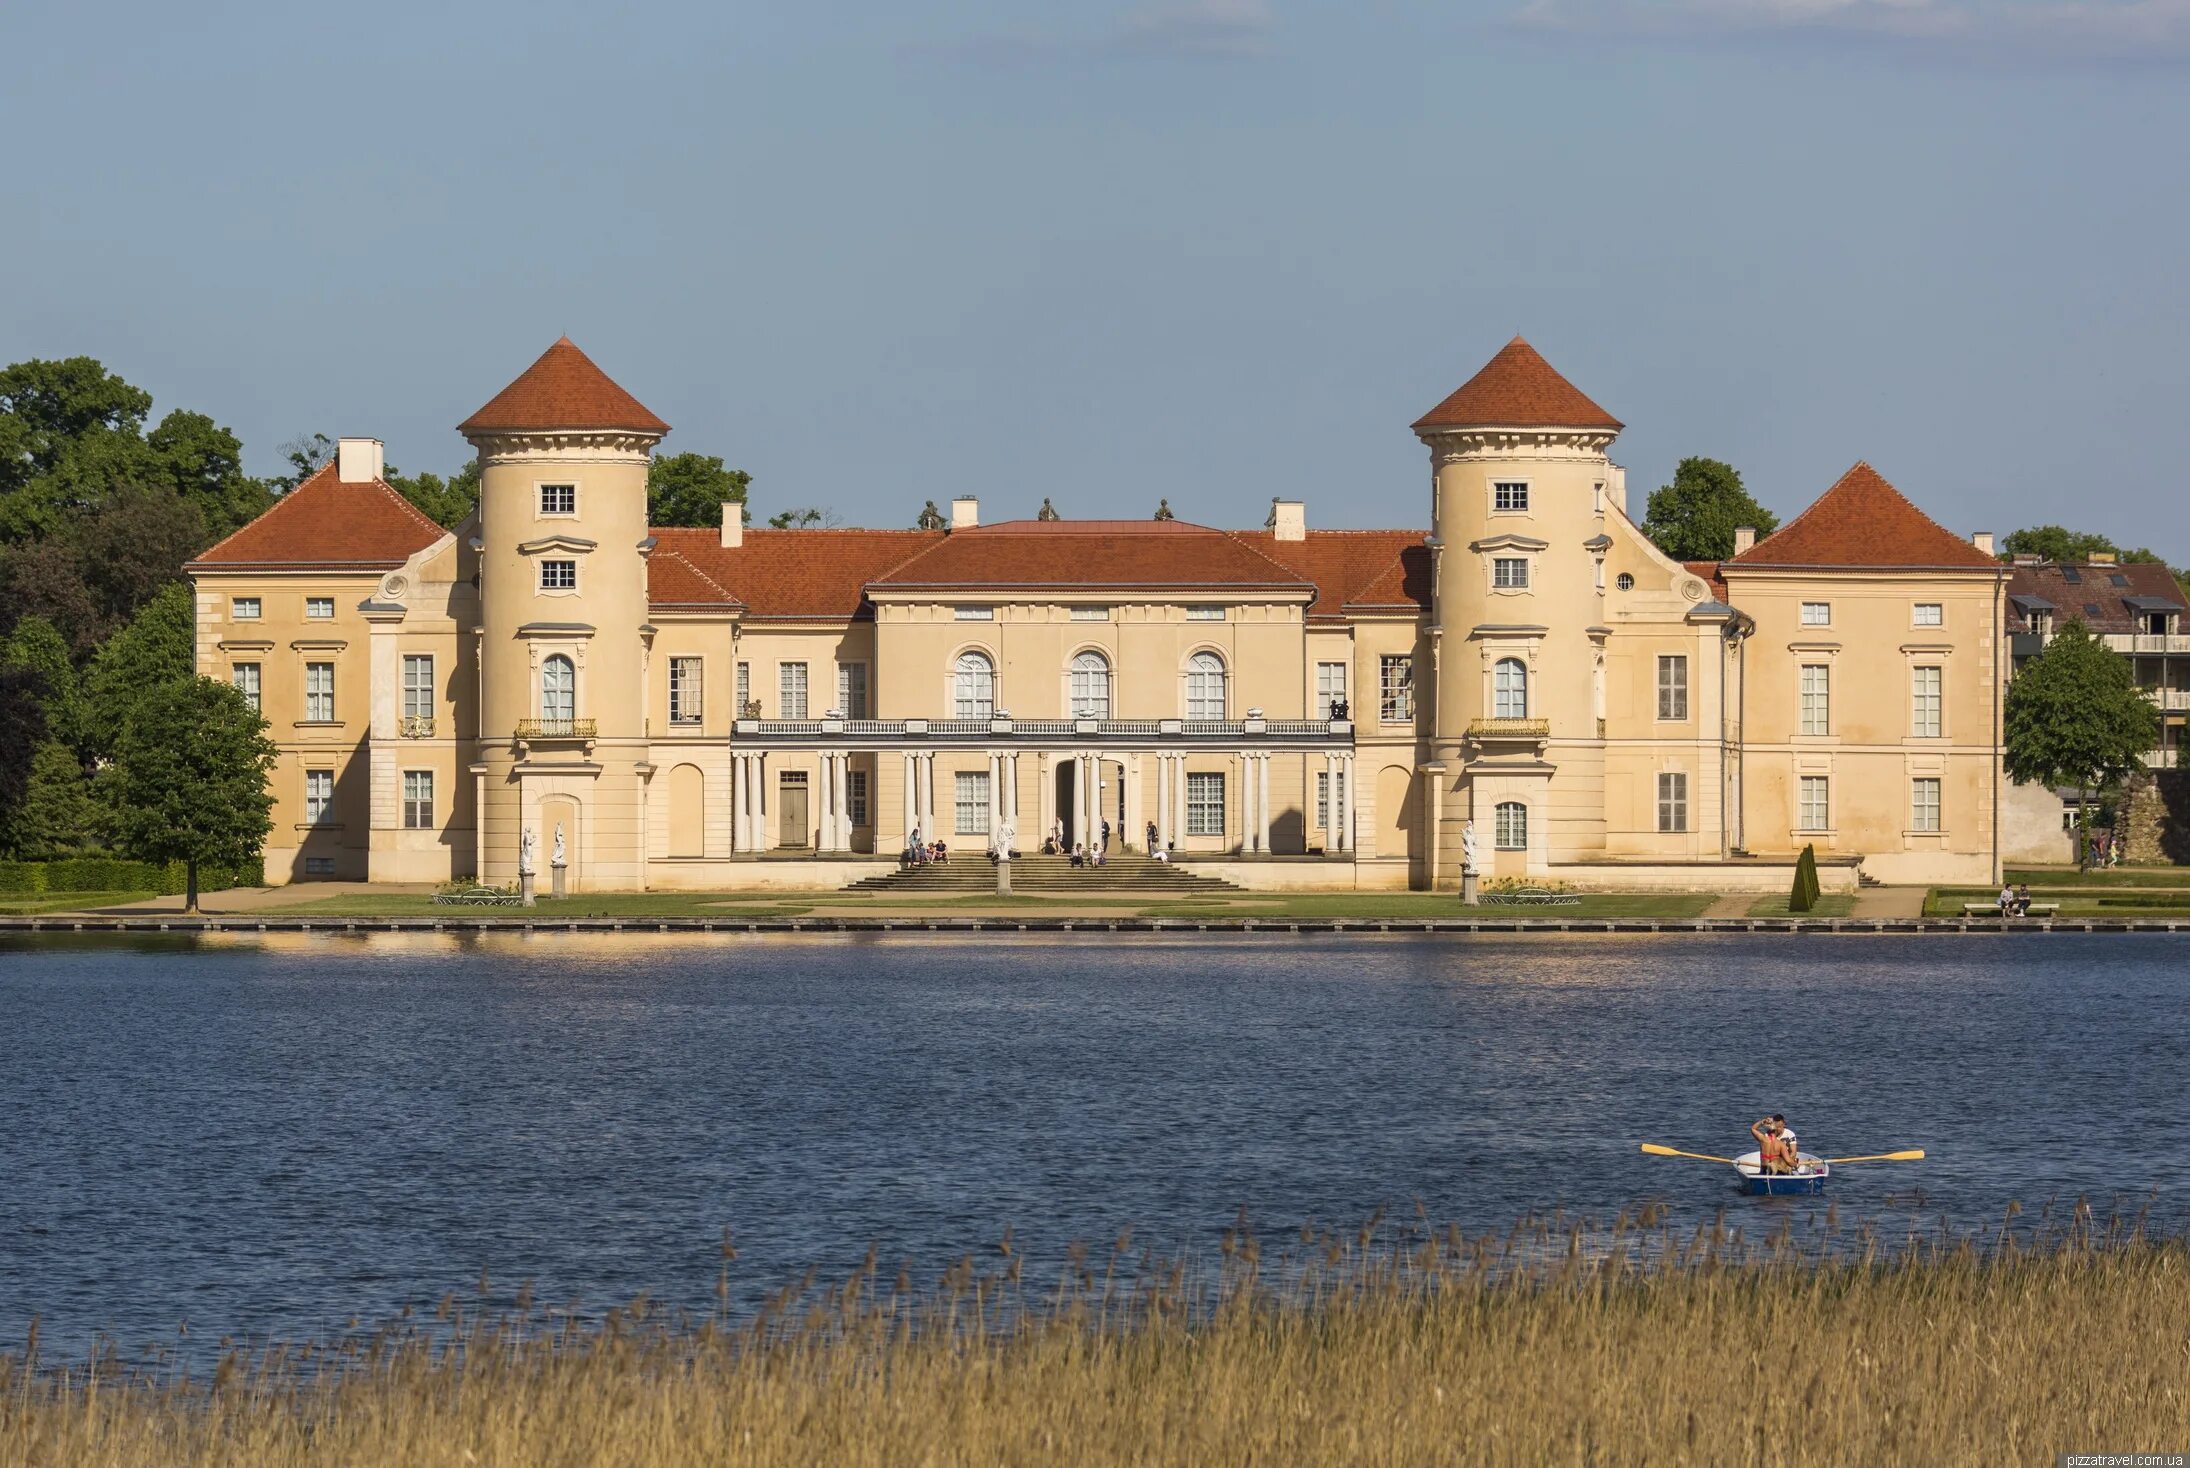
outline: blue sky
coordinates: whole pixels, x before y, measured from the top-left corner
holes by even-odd
[[[924,499],[978,493],[987,519],[1031,513],[1046,494],[1068,515],[1147,514],[1161,495],[1190,520],[1259,525],[1272,494],[1305,497],[1313,525],[1425,525],[1428,459],[1406,427],[1518,331],[1630,427],[1617,446],[1636,504],[1688,452],[1732,460],[1767,504],[1789,515],[1864,457],[1956,531],[2065,520],[2190,561],[2190,502],[2179,432],[2190,375],[2190,0],[1362,0],[1085,0],[1076,6],[811,0],[805,4],[117,4],[10,7],[0,21],[11,166],[0,245],[0,360],[91,353],[171,406],[200,407],[237,430],[259,472],[299,432],[378,434],[402,468],[452,470],[469,452],[450,428],[564,332],[677,429],[666,446],[720,454],[753,473],[756,510],[821,503],[855,523],[908,524]]]

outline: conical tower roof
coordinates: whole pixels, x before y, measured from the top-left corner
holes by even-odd
[[[569,430],[624,430],[658,435],[667,433],[670,426],[632,397],[565,336],[556,342],[511,383],[457,428],[463,434]]]
[[[1523,338],[1517,335],[1468,381],[1413,425],[1415,429],[1497,427],[1552,427],[1620,430],[1624,426],[1567,380]]]

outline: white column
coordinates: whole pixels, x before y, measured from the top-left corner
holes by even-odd
[[[1038,806],[1037,817],[1039,828],[1032,848],[1039,850],[1042,844],[1050,839],[1054,816],[1055,761],[1051,753],[1043,752],[1037,755]]]
[[[987,804],[988,845],[993,850],[996,836],[1001,828],[1001,781],[1000,756],[991,750],[985,757],[987,776]]]
[[[902,803],[903,823],[900,847],[909,846],[912,840],[912,834],[918,822],[916,802],[917,776],[917,756],[910,752],[902,752],[901,757],[903,782]]]
[[[1076,804],[1079,829],[1075,839],[1092,849],[1098,816],[1094,756],[1084,752],[1079,755],[1080,794]]]
[[[732,809],[732,850],[734,854],[744,852],[746,837],[744,814],[743,754],[732,753],[730,769]]]
[[[748,754],[742,758],[742,781],[744,820],[744,849],[747,853],[760,851],[765,844],[763,830],[759,812],[761,763],[756,755]]]
[[[1141,819],[1141,755],[1131,752],[1120,755],[1121,777],[1125,794],[1119,837],[1121,846],[1142,846],[1145,834]]]
[[[1008,824],[1013,828],[1015,839],[1020,820],[1017,775],[1018,752],[1011,752],[1004,755],[1002,760],[1004,773],[1005,791],[1004,807]]]
[[[1356,784],[1355,757],[1350,751],[1341,756],[1343,799],[1343,813],[1340,823],[1341,849],[1351,853],[1355,846],[1354,825],[1355,793]]]
[[[849,803],[849,753],[840,752],[835,755],[835,797],[837,828],[837,851],[847,853],[851,850],[853,828]]]
[[[1243,751],[1236,755],[1239,787],[1239,818],[1238,849],[1241,854],[1247,854],[1251,849],[1254,821],[1251,757]]]
[[[1257,802],[1259,823],[1258,833],[1259,847],[1266,855],[1271,850],[1270,757],[1267,752],[1257,756],[1258,784]]]
[[[1329,794],[1328,811],[1325,827],[1326,849],[1331,852],[1341,849],[1341,819],[1338,801],[1339,767],[1337,753],[1327,751],[1322,779]]]
[[[1187,789],[1188,774],[1186,757],[1182,754],[1174,757],[1173,782],[1173,840],[1183,844],[1189,830]]]

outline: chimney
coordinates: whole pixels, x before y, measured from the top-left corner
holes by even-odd
[[[1733,533],[1733,555],[1738,556],[1752,549],[1756,540],[1756,532],[1754,527],[1746,526],[1737,526]]]
[[[1972,533],[1972,544],[1979,551],[1989,557],[1996,556],[1995,538],[1993,533],[1989,531],[1978,531]]]
[[[954,531],[964,529],[978,528],[979,522],[978,498],[973,496],[961,496],[953,499],[951,503],[950,529]]]
[[[1276,541],[1302,542],[1306,538],[1305,506],[1303,501],[1273,498],[1272,509],[1265,527],[1272,530]]]
[[[2092,552],[2089,556],[2090,563],[2098,565],[2112,565],[2117,563],[2117,555],[2113,552]]]
[[[340,437],[337,446],[337,481],[346,484],[361,484],[374,482],[384,477],[385,462],[383,442],[377,439],[358,437]]]
[[[744,505],[738,501],[725,499],[722,503],[721,514],[720,545],[724,548],[737,548],[742,545],[744,525]]]

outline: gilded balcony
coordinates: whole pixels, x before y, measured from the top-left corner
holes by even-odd
[[[428,715],[407,715],[400,718],[398,726],[399,737],[409,739],[430,738],[434,737],[436,725],[435,717]]]
[[[536,741],[555,740],[589,740],[596,737],[596,721],[592,719],[529,719],[518,721],[513,736],[520,740]]]
[[[1537,718],[1491,717],[1474,719],[1470,722],[1467,732],[1468,738],[1480,741],[1520,740],[1544,740],[1550,737],[1550,720]]]

